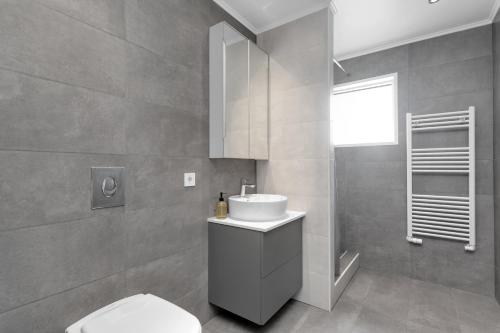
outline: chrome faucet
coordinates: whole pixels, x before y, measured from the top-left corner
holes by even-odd
[[[242,178],[241,181],[241,189],[240,196],[243,197],[246,195],[246,188],[254,188],[257,186],[253,184],[248,184],[248,180],[246,178]]]

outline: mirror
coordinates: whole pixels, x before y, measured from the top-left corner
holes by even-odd
[[[249,40],[230,28],[225,31],[224,37],[225,59],[224,83],[225,92],[224,109],[225,117],[224,153],[224,157],[237,158],[250,158],[249,154],[250,134],[249,101],[249,82],[248,78],[249,56]]]
[[[269,56],[236,30],[226,23],[222,22],[210,28],[210,158],[224,158],[257,159],[263,160],[268,159],[268,106]]]

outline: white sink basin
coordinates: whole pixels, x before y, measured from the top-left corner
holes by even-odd
[[[231,218],[246,221],[254,222],[270,221],[277,220],[284,217],[286,214],[287,204],[288,200],[286,196],[267,194],[251,194],[243,197],[238,195],[229,197],[229,214]]]

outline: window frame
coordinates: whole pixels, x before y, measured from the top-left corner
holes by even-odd
[[[388,74],[344,83],[335,85],[333,87],[331,93],[332,99],[337,94],[347,93],[362,90],[384,86],[389,85],[387,82],[390,78],[392,82],[393,98],[394,126],[394,140],[389,142],[376,142],[362,143],[340,144],[336,144],[333,142],[333,147],[364,147],[379,146],[398,145],[399,127],[398,97],[398,72]],[[337,90],[354,85],[358,85],[357,87],[353,87],[350,89],[345,89],[340,92]],[[331,120],[333,123],[333,112],[335,112],[332,107],[332,113]],[[382,82],[372,82],[378,80]]]

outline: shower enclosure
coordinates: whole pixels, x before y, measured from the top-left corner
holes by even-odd
[[[330,103],[330,158],[329,162],[330,174],[330,226],[332,243],[331,254],[333,273],[331,290],[332,300],[332,308],[359,267],[359,252],[348,240],[347,219],[343,213],[345,198],[339,197],[340,195],[344,195],[345,191],[338,191],[342,186],[346,186],[345,181],[345,173],[341,165],[339,165],[336,159],[336,150],[334,145],[333,134],[334,129],[333,122],[333,115],[335,108],[335,100],[333,93],[334,78],[332,78],[332,91]],[[334,64],[343,71],[345,71],[332,56]]]

